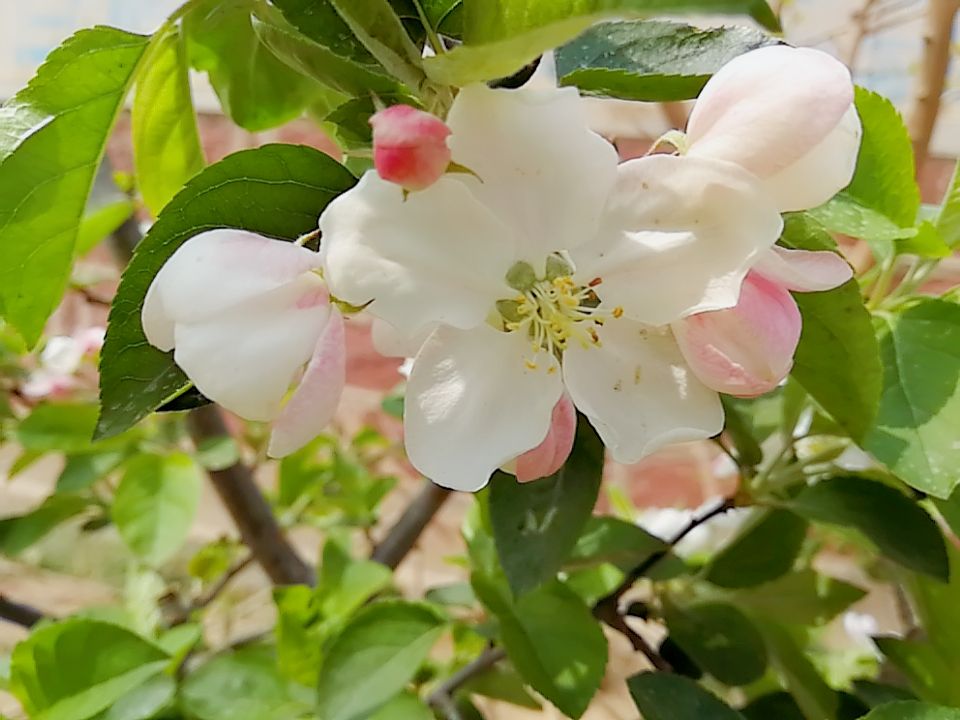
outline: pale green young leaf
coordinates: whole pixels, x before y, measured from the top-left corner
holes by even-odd
[[[680,23],[661,21],[621,21],[595,25],[573,40],[557,49],[555,56],[559,84],[577,86],[582,93],[642,101],[676,101],[695,98],[713,73],[736,56],[763,46],[777,44],[779,40],[757,30],[745,27],[727,27],[702,29]]]
[[[885,314],[878,317],[881,354],[884,368],[884,388],[876,425],[866,440],[866,448],[904,482],[937,498],[946,499],[960,482],[960,446],[956,441],[956,430],[960,421],[960,306],[943,300],[925,299],[897,313]]]
[[[752,15],[768,28],[778,29],[777,19],[765,0],[465,0],[463,6],[464,44],[444,54],[425,60],[425,69],[430,77],[440,83],[461,86],[471,83],[509,76],[547,50],[563,45],[604,17],[644,16],[669,13],[674,15],[703,13]]]
[[[935,221],[936,228],[948,246],[953,248],[960,244],[960,163],[958,163],[946,192],[940,209]]]
[[[179,706],[185,716],[194,720],[297,720],[310,716],[312,708],[312,694],[311,689],[285,679],[277,669],[277,660],[272,648],[260,645],[253,645],[218,655],[191,672],[183,682],[179,694]]]
[[[385,704],[405,687],[415,675],[443,630],[443,620],[426,605],[397,601],[374,603],[357,614],[330,645],[325,654],[317,688],[317,711],[324,720],[358,720],[367,717]]]
[[[327,0],[332,4],[343,20],[371,54],[389,73],[414,90],[418,90],[423,83],[425,76],[421,66],[421,51],[413,44],[402,23],[387,0]]]
[[[271,145],[236,153],[202,171],[168,204],[137,250],[122,279],[111,310],[105,346],[101,354],[100,398],[101,412],[97,428],[98,437],[109,437],[126,429],[191,386],[174,361],[171,353],[164,353],[147,344],[139,316],[148,287],[163,264],[188,238],[202,231],[222,227],[235,227],[290,241],[316,228],[317,217],[327,203],[356,182],[348,170],[320,151],[303,146]]]
[[[202,483],[202,474],[189,456],[179,453],[164,456],[145,454],[136,457],[128,463],[122,480],[117,490],[112,509],[112,517],[122,538],[130,549],[149,564],[156,566],[170,558],[183,544],[198,508]]]
[[[28,86],[0,109],[0,304],[4,316],[23,336],[29,345],[35,344],[48,317],[60,299],[68,281],[80,225],[88,195],[108,137],[147,46],[148,38],[104,26],[78,32],[50,55]]]
[[[109,623],[77,618],[44,626],[34,631],[28,639],[16,646],[11,659],[11,690],[30,715],[48,720],[85,720],[114,704],[125,695],[162,672],[169,663],[168,655],[160,648],[126,629]]]
[[[148,57],[148,62],[137,83],[132,110],[131,125],[132,140],[138,187],[148,209],[156,216],[189,179],[203,168],[204,160],[191,95],[185,46],[179,27],[173,27],[155,42]]]
[[[335,106],[353,95],[364,97],[371,93],[381,94],[397,92],[401,85],[371,58],[366,56],[354,56],[343,52],[340,44],[341,36],[332,35],[330,25],[324,24],[318,29],[297,12],[300,7],[295,0],[277,0],[274,6],[258,5],[253,19],[253,28],[260,40],[278,58],[296,71],[315,80],[328,90],[319,94],[318,99],[325,100],[325,104]],[[339,102],[332,102],[329,96],[331,92],[340,94]],[[340,18],[333,12],[332,21],[343,24]],[[350,30],[344,26],[341,31],[349,36]],[[302,27],[298,29],[293,21],[300,22]],[[306,31],[321,30],[311,34]]]
[[[193,6],[182,22],[190,63],[194,68],[207,74],[224,110],[236,124],[252,132],[267,130],[299,117],[312,101],[317,91],[316,81],[295,71],[276,57],[260,40],[254,32],[252,14],[262,0],[205,0]]]

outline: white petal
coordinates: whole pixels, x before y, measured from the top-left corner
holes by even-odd
[[[314,275],[302,275],[295,282],[222,311],[218,315],[193,323],[180,323],[176,325],[175,360],[203,394],[244,418],[261,421],[271,420],[278,414],[283,397],[298,371],[309,359],[329,316],[329,308],[321,281]]]
[[[386,321],[374,318],[371,327],[371,338],[373,346],[378,353],[386,357],[396,357],[411,358],[415,356],[426,340],[435,329],[435,325],[428,325],[411,335],[402,334]]]
[[[150,308],[143,311],[152,326],[159,311],[172,321],[199,321],[263,293],[269,292],[320,266],[320,254],[288,242],[271,239],[253,233],[231,229],[219,229],[202,233],[186,241],[163,266],[151,286]],[[158,301],[162,311],[155,308]]]
[[[822,142],[840,122],[853,103],[854,93],[849,71],[840,61],[823,51],[785,46],[771,46],[745,53],[728,63],[715,74],[703,89],[691,114],[687,130],[691,154],[734,162],[760,177],[766,178],[794,163]]]
[[[374,172],[366,173],[356,187],[336,198],[320,217],[325,277],[334,296],[356,305],[369,304],[369,312],[393,325],[401,334],[411,334],[431,323],[441,322],[466,329],[482,323],[497,299],[511,293],[503,278],[513,262],[516,243],[512,233],[475,199],[461,182],[446,176],[426,190],[405,195],[402,189],[379,178]]]
[[[520,333],[501,333],[485,325],[472,330],[464,331],[442,326],[433,333],[416,358],[407,387],[404,424],[406,449],[411,462],[423,474],[438,484],[457,490],[474,491],[484,486],[497,468],[541,443],[548,432],[554,406],[562,393],[562,383],[556,361],[540,352],[537,369],[530,369],[524,362],[531,354],[529,341]]]
[[[141,312],[141,322],[146,338],[151,345],[165,352],[172,350],[175,342],[175,324],[165,309],[157,280],[163,272],[163,267],[147,290]]]
[[[855,107],[851,106],[840,122],[827,137],[800,159],[778,172],[767,177],[764,181],[764,186],[782,212],[804,210],[816,207],[824,203],[849,184],[855,171],[862,132],[862,127]]]
[[[755,259],[774,244],[782,229],[782,219],[754,177],[733,164],[701,158],[653,155],[621,164],[617,187],[611,198],[606,225],[598,239],[572,253],[579,281],[585,283],[600,277],[602,281],[595,290],[607,306],[621,305],[629,317],[657,327],[694,312],[727,308],[735,305],[743,278]]]
[[[670,443],[709,438],[722,430],[724,416],[719,396],[700,382],[688,368],[670,332],[647,329],[637,323],[622,319],[608,322],[600,329],[601,346],[584,348],[573,344],[564,355],[564,380],[577,408],[588,417],[617,461],[631,463]]]
[[[753,270],[789,290],[803,292],[812,292],[830,290],[843,284],[852,278],[853,274],[852,268],[840,254],[830,251],[811,251],[790,249],[776,246],[761,255]]]
[[[272,457],[283,457],[300,449],[321,433],[334,417],[345,383],[346,356],[344,322],[339,311],[334,307],[330,312],[329,320],[321,333],[302,379],[274,423],[270,439],[268,453]]]
[[[587,120],[576,88],[548,89],[492,90],[478,84],[461,90],[447,119],[452,132],[449,142],[454,160],[476,173],[482,182],[463,176],[475,194],[506,222],[520,231],[524,239],[521,256],[531,262],[541,262],[548,252],[572,248],[590,238],[596,231],[607,194],[615,181],[617,155],[613,146],[588,129]]]

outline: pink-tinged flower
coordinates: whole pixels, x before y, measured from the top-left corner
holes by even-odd
[[[527,482],[550,476],[560,470],[572,451],[577,425],[576,410],[568,395],[564,394],[554,407],[550,425],[546,438],[536,447],[517,458],[515,474],[519,482]]]
[[[840,61],[821,51],[782,45],[757,49],[739,56],[721,68],[706,85],[696,102],[688,122],[685,151],[687,156],[724,160],[737,165],[761,180],[765,190],[781,211],[805,210],[823,204],[850,182],[854,173],[862,129],[854,105],[854,90],[849,71]]]
[[[842,257],[832,252],[813,252],[776,247],[767,252],[745,279],[738,304],[729,309],[695,314],[673,324],[673,331],[683,356],[697,377],[709,388],[735,396],[753,397],[774,389],[789,373],[800,337],[802,321],[799,310],[789,291],[823,291],[840,285],[852,278],[852,270]]]
[[[451,151],[446,142],[451,131],[445,123],[435,116],[406,105],[395,105],[381,111],[372,116],[374,165],[381,178],[398,185],[409,191],[422,190],[432,185],[446,172],[451,160]]]
[[[97,353],[102,348],[105,331],[104,327],[90,327],[69,336],[64,335],[54,336],[48,339],[40,356],[39,367],[31,373],[21,389],[23,395],[31,399],[67,397],[78,385],[75,375],[80,369],[84,359]]]
[[[142,309],[142,322],[148,341],[162,351],[174,350],[174,359],[202,393],[247,420],[274,422],[268,453],[278,458],[299,449],[322,431],[332,418],[345,382],[345,354],[343,320],[338,310],[330,305],[328,292],[316,270],[320,267],[319,254],[290,243],[269,239],[249,232],[223,229],[201,233],[184,243],[163,266],[150,287]],[[289,388],[299,378],[295,388],[286,401]]]

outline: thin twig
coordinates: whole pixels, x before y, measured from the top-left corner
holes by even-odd
[[[233,579],[256,561],[252,553],[229,569],[208,591],[197,598],[187,607],[178,612],[170,621],[171,626],[180,625],[188,621],[193,612],[208,607],[223,592]]]
[[[210,480],[234,521],[246,546],[273,582],[278,585],[309,584],[314,583],[314,572],[297,553],[282,533],[272,509],[255,483],[251,470],[240,462],[221,470],[208,470]],[[192,410],[188,416],[188,425],[191,437],[197,445],[208,440],[225,437],[229,434],[221,412],[214,404]]]
[[[627,624],[620,610],[620,602],[624,594],[641,578],[645,576],[677,546],[686,536],[703,524],[735,507],[734,499],[728,498],[699,517],[694,518],[671,539],[662,550],[652,554],[630,571],[618,587],[595,604],[593,610],[594,616],[606,623],[610,627],[625,635],[636,650],[644,654],[655,668],[667,671],[671,669],[669,663],[665,660],[637,633]]]
[[[388,532],[383,541],[375,547],[370,558],[394,570],[416,544],[423,531],[453,492],[437,485],[429,480],[425,480],[421,490],[404,511],[400,518]]]
[[[46,618],[42,612],[30,606],[14,602],[9,600],[4,596],[0,594],[0,619],[25,628],[30,628]]]
[[[465,684],[475,677],[486,671],[506,657],[506,652],[501,648],[490,646],[482,654],[441,683],[426,699],[428,706],[446,715],[449,720],[460,720],[460,715],[456,708],[454,697],[455,693]]]

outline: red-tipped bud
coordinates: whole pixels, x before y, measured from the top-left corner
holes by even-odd
[[[451,160],[451,152],[445,141],[451,132],[448,126],[435,116],[406,105],[395,105],[378,112],[369,119],[373,129],[373,142],[374,164],[378,173],[384,180],[395,183],[410,191],[423,190],[437,181],[447,169]]]

